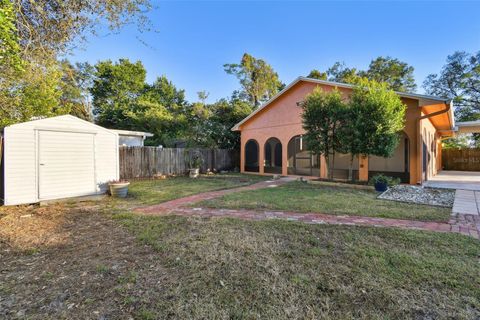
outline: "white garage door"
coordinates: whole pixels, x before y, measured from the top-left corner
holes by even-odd
[[[91,194],[96,191],[95,180],[94,135],[89,133],[58,132],[54,131],[39,131],[38,141],[39,195],[39,199],[52,199],[73,196]]]

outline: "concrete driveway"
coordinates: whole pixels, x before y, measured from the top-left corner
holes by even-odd
[[[480,191],[480,172],[454,171],[442,171],[436,175],[423,184],[427,187],[467,190]]]
[[[452,171],[442,171],[423,185],[427,187],[442,188],[456,189],[454,202],[452,210],[452,219],[455,220],[459,227],[460,232],[479,238],[480,230],[480,172]]]

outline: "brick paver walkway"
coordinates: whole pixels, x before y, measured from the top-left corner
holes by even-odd
[[[476,238],[479,238],[480,230],[480,191],[464,190],[458,189],[455,194],[455,198],[450,223],[454,232],[459,232],[466,235],[470,235]]]
[[[424,230],[439,232],[453,232],[471,236],[479,239],[480,231],[480,220],[478,215],[475,217],[462,214],[452,214],[450,221],[448,223],[438,222],[428,222],[420,221],[369,217],[346,215],[333,215],[318,213],[304,213],[280,211],[269,211],[238,209],[197,208],[188,206],[194,203],[219,197],[231,193],[262,188],[275,187],[286,183],[292,180],[291,178],[283,178],[279,180],[260,182],[253,185],[198,194],[174,200],[151,206],[138,208],[135,211],[145,214],[160,215],[165,215],[172,214],[184,216],[223,217],[233,217],[248,220],[282,219],[292,221],[297,221],[312,224],[326,224],[349,225],[371,226],[378,227],[393,227],[405,229]]]
[[[230,193],[266,188],[271,187],[276,187],[282,185],[286,183],[294,180],[294,178],[287,178],[289,177],[276,180],[270,180],[264,181],[250,185],[234,188],[208,192],[197,194],[185,197],[146,207],[137,208],[136,211],[141,212],[148,214],[160,214],[171,213],[177,210],[182,207],[186,206],[190,204],[206,200],[217,198]]]

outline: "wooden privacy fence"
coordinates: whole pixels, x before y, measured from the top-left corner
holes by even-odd
[[[466,148],[464,149],[448,149],[442,150],[442,165],[444,170],[474,171],[480,171],[480,149],[475,148]]]
[[[239,166],[239,151],[223,149],[203,149],[197,148],[193,149],[177,148],[141,147],[131,147],[121,146],[119,149],[120,179],[147,178],[162,175],[178,175],[185,174],[189,168],[189,159],[194,154],[201,154],[203,161],[201,172],[206,172],[207,169],[220,171],[232,169]]]

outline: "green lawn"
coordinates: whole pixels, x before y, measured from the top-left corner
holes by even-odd
[[[354,318],[373,319],[440,319],[445,318],[478,319],[480,315],[480,265],[478,261],[480,246],[478,240],[460,235],[381,228],[303,224],[283,221],[266,221],[256,222],[233,219],[206,219],[169,216],[165,217],[140,216],[127,213],[116,215],[115,219],[128,228],[142,243],[150,245],[158,254],[158,264],[163,270],[158,281],[146,271],[138,274],[137,291],[141,289],[142,295],[135,298],[142,302],[136,305],[140,318],[205,319],[348,319]]]
[[[255,175],[250,175],[230,173],[231,174],[218,174],[209,176],[203,175],[195,179],[184,176],[172,177],[162,180],[133,180],[129,187],[129,195],[126,200],[131,202],[143,204],[155,204],[199,193],[217,190],[232,188],[247,185],[266,180],[271,177]]]
[[[352,215],[430,221],[445,221],[449,219],[451,209],[447,208],[419,205],[383,200],[376,199],[377,194],[373,191],[350,188],[343,188],[328,187],[297,182],[292,182],[280,187],[241,192],[227,195],[220,198],[197,203],[195,206],[222,208],[235,208],[277,210],[305,212],[315,212],[339,215]]]

